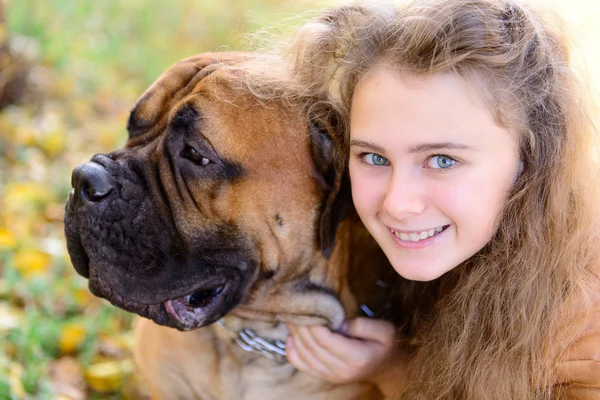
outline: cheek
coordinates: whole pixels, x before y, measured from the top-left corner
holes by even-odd
[[[375,174],[361,166],[354,168],[351,163],[349,170],[352,192],[353,201],[356,209],[360,215],[371,214],[377,211],[381,202],[386,189],[386,183],[383,174]]]
[[[484,176],[463,176],[458,180],[438,185],[431,189],[436,201],[436,208],[452,221],[456,225],[458,233],[466,234],[467,231],[474,234],[488,236],[492,235],[495,228],[498,216],[506,200],[506,180],[495,180],[485,173]]]

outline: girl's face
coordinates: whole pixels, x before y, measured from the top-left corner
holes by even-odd
[[[405,77],[382,67],[373,70],[360,81],[354,92],[351,115],[351,148],[349,166],[354,204],[362,221],[381,247],[397,272],[406,279],[428,281],[439,277],[476,253],[490,240],[497,228],[497,220],[520,168],[517,140],[511,132],[495,124],[492,114],[482,103],[481,99],[459,76],[452,73],[441,73],[425,78]]]

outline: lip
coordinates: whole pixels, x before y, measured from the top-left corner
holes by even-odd
[[[219,310],[231,295],[233,283],[225,279],[218,279],[213,281],[204,283],[201,287],[191,292],[187,295],[167,300],[162,303],[165,310],[170,320],[177,329],[186,331],[199,328],[213,322],[221,317],[223,313],[219,313]],[[197,301],[195,305],[191,300],[196,294],[202,294],[203,298]]]
[[[396,243],[399,246],[406,249],[416,250],[425,248],[432,245],[437,242],[440,236],[442,236],[450,225],[444,225],[443,230],[439,233],[433,236],[426,239],[415,242],[409,241],[405,241],[397,237],[394,233],[394,231],[408,234],[413,233],[418,233],[423,231],[401,231],[393,229],[388,227],[388,231],[389,231],[392,238]]]
[[[387,226],[389,230],[401,233],[409,234],[414,233],[420,234],[422,232],[426,232],[440,228],[444,229],[450,225],[442,225],[440,226],[435,226],[437,227],[423,229],[417,230],[404,230],[398,229],[388,226]]]

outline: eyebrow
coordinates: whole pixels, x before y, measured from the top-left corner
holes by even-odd
[[[472,150],[476,147],[450,142],[441,142],[439,143],[426,143],[410,146],[408,150],[409,153],[417,153],[443,149],[463,149]],[[366,148],[373,150],[377,152],[385,153],[385,150],[380,146],[374,143],[369,141],[359,140],[350,140],[350,146],[358,146]]]

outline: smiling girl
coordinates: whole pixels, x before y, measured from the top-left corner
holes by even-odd
[[[356,211],[399,275],[408,280],[427,282],[436,298],[433,308],[416,311],[409,330],[396,331],[388,322],[359,318],[348,321],[339,333],[320,327],[289,326],[288,358],[296,367],[334,382],[395,376],[392,395],[408,399],[600,399],[600,313],[597,140],[584,93],[570,61],[566,39],[551,20],[524,6],[506,0],[414,1],[398,9],[384,6],[351,5],[328,10],[299,30],[291,53],[296,73],[313,102],[340,116],[336,133],[344,145]]]

